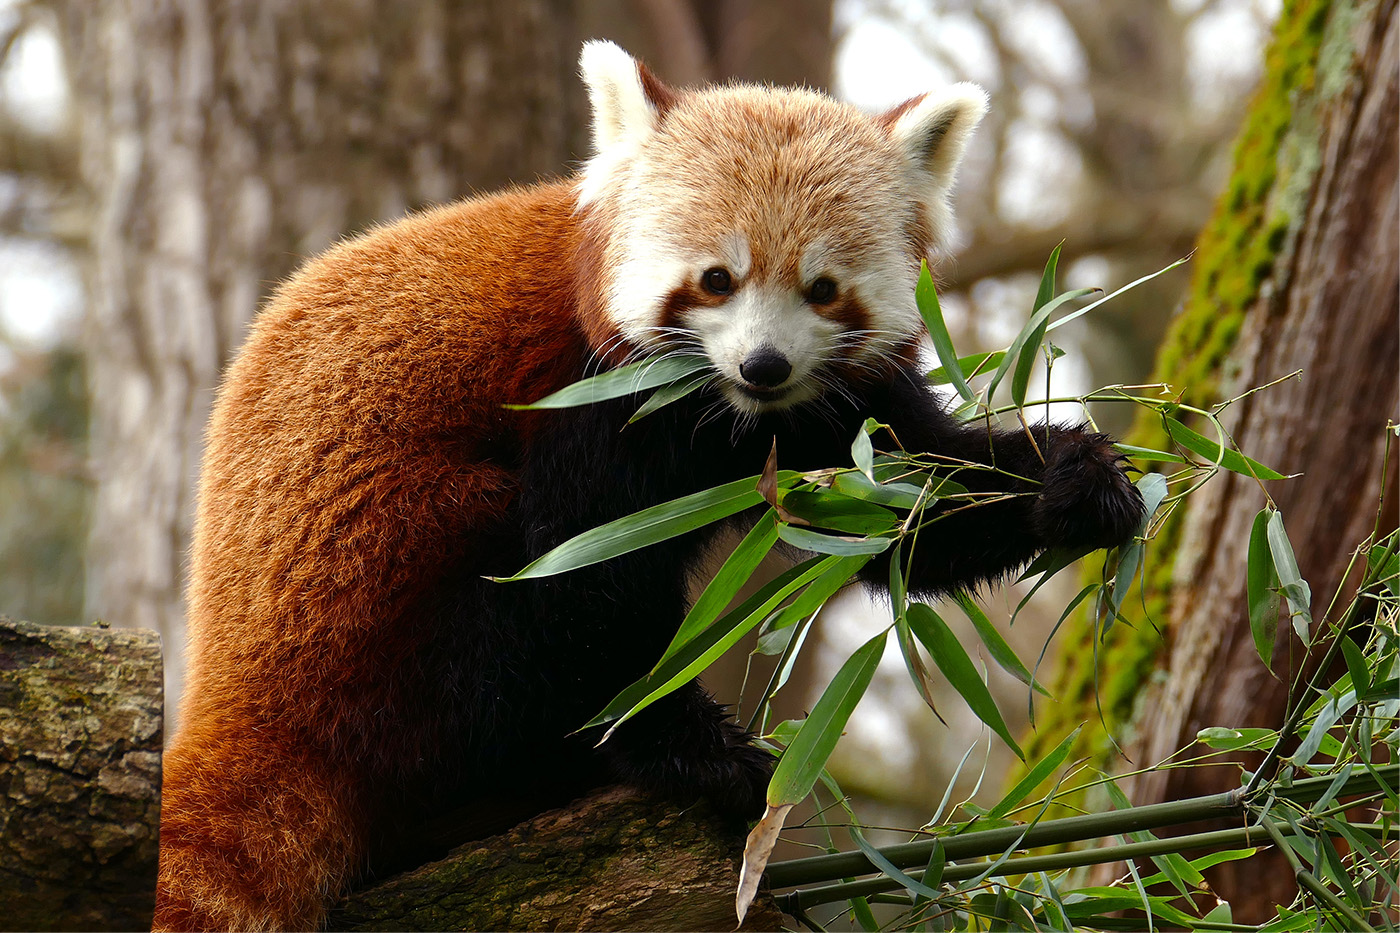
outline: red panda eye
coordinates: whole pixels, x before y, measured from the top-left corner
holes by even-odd
[[[730,274],[726,269],[717,267],[706,270],[702,275],[702,283],[705,289],[714,295],[728,295],[732,289],[732,282]]]
[[[816,280],[809,289],[807,299],[809,303],[820,305],[828,304],[835,299],[837,292],[837,284],[831,279],[823,277]]]

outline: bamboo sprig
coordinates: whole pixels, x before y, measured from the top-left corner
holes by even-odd
[[[898,868],[923,867],[935,847],[941,845],[949,862],[998,855],[1020,838],[1019,849],[1029,849],[1232,816],[1242,816],[1248,811],[1243,787],[1229,792],[1108,812],[1047,820],[1031,826],[1019,825],[964,833],[879,848],[879,852]],[[845,852],[769,864],[766,874],[770,887],[777,888],[819,883],[879,871],[862,852]],[[1333,775],[1298,780],[1289,787],[1276,789],[1279,798],[1302,804],[1317,800],[1331,786]],[[1376,792],[1381,789],[1375,775],[1365,772],[1349,777],[1337,797]],[[1134,845],[1110,846],[1079,854],[1097,856],[1084,864],[1122,860],[1122,852]],[[1392,768],[1386,776],[1400,784],[1400,772]],[[897,888],[899,883],[880,878],[886,886],[877,890]]]

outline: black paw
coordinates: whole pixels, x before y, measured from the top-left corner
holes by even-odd
[[[686,805],[703,796],[724,816],[745,821],[759,818],[764,811],[767,786],[777,759],[751,743],[753,736],[735,725],[720,705],[694,683],[655,705],[622,728],[603,747],[617,778]]]
[[[1042,488],[1034,508],[1035,528],[1047,546],[1106,548],[1124,543],[1138,530],[1144,508],[1140,493],[1130,480],[1123,466],[1125,458],[1116,451],[1108,435],[1068,429],[1054,437],[1047,459]]]
[[[750,821],[761,817],[766,807],[767,787],[777,760],[772,754],[751,744],[752,736],[735,728],[727,737],[727,743],[722,753],[714,758],[697,784],[697,789],[723,814],[737,820]]]

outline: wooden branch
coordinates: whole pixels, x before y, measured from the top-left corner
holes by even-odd
[[[162,732],[162,666],[159,635],[146,630],[53,627],[0,619],[0,792],[6,801],[0,809],[0,930],[149,930],[154,907]]]
[[[702,804],[684,811],[622,787],[609,787],[561,809],[547,812],[498,836],[459,847],[447,857],[353,894],[330,915],[330,930],[537,930],[734,930],[734,898],[743,834],[719,821]],[[780,929],[784,919],[766,893],[750,909],[743,930]]]

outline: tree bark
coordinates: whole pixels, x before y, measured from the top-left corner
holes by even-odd
[[[0,819],[0,930],[149,930],[153,912],[157,861],[162,723],[162,675],[159,637],[154,632],[42,626],[0,618]]]
[[[331,914],[328,928],[346,930],[734,930],[734,902],[743,834],[717,820],[703,804],[683,811],[620,786],[600,790],[564,809],[547,812],[501,835],[459,847],[446,858],[356,892]],[[769,897],[763,897],[749,911],[743,930],[778,929],[784,921]]]
[[[92,203],[86,329],[95,487],[91,513],[86,614],[120,626],[154,627],[168,640],[167,694],[176,698],[182,678],[182,579],[203,430],[218,377],[265,292],[299,262],[343,235],[417,206],[556,172],[582,150],[578,117],[584,100],[574,72],[577,49],[567,0],[473,3],[452,2],[217,0],[50,0],[59,18],[81,129],[81,169]]]
[[[1395,0],[1324,5],[1301,3],[1285,12],[1273,58],[1292,59],[1286,85],[1263,90],[1254,115],[1291,107],[1291,128],[1263,150],[1241,143],[1235,178],[1217,216],[1228,219],[1242,190],[1263,188],[1265,227],[1246,231],[1227,247],[1203,238],[1202,250],[1223,250],[1224,258],[1200,257],[1203,269],[1236,265],[1256,281],[1232,352],[1216,364],[1223,398],[1302,369],[1303,377],[1254,395],[1227,410],[1226,426],[1242,450],[1280,470],[1304,475],[1267,485],[1288,526],[1303,577],[1311,583],[1314,617],[1320,619],[1343,580],[1354,549],[1378,526],[1383,533],[1396,527],[1396,460],[1384,466],[1388,421],[1400,421],[1400,225],[1397,152],[1397,27]],[[1193,742],[1198,730],[1210,726],[1277,726],[1282,722],[1290,683],[1304,651],[1282,625],[1274,675],[1264,669],[1253,647],[1243,578],[1251,523],[1265,500],[1257,484],[1228,473],[1190,501],[1170,593],[1167,676],[1160,687],[1148,686],[1128,755],[1148,765]],[[1293,899],[1292,873],[1251,863],[1219,865],[1210,879],[1241,923],[1274,917],[1273,905]],[[1135,804],[1212,793],[1239,785],[1238,771],[1183,768],[1143,775],[1129,785]],[[1227,308],[1234,278],[1198,281],[1197,310]],[[1263,265],[1255,238],[1268,239],[1278,249]],[[1303,54],[1289,43],[1313,42],[1313,53]],[[1179,368],[1189,370],[1200,356],[1182,356]],[[1382,489],[1388,501],[1377,516]]]

